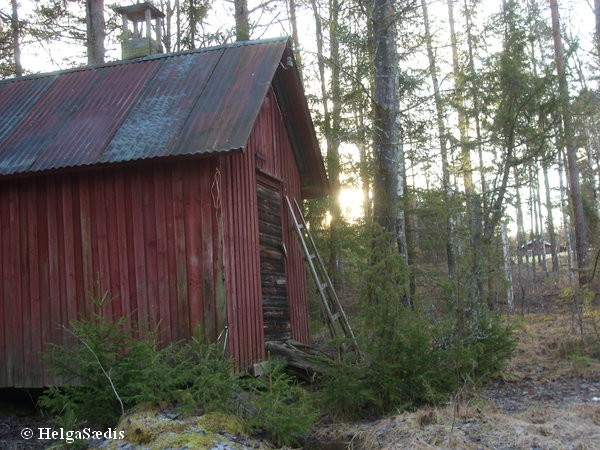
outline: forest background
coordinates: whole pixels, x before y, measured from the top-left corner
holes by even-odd
[[[599,8],[588,0],[548,1],[352,1],[230,1],[168,0],[155,5],[166,13],[162,33],[165,52],[222,44],[237,39],[261,38],[287,34],[293,36],[300,68],[324,151],[332,190],[327,200],[311,205],[310,219],[324,234],[332,277],[342,290],[349,275],[347,246],[343,243],[345,228],[374,221],[395,236],[397,248],[411,272],[412,291],[419,283],[415,268],[430,263],[453,277],[459,259],[470,258],[460,274],[472,273],[470,284],[491,302],[504,302],[514,308],[510,265],[517,262],[519,278],[536,264],[536,258],[546,274],[559,271],[558,251],[565,250],[568,277],[585,272],[597,221],[600,145],[596,130],[597,110],[596,80],[600,59]],[[0,12],[0,74],[2,78],[77,66],[119,59],[120,19],[114,9],[128,2],[42,0],[17,2],[12,0]],[[507,291],[501,294],[483,286],[491,273],[502,272]],[[511,241],[501,242],[505,227],[509,229]],[[492,255],[504,244],[503,255]],[[416,294],[406,291],[406,301]]]
[[[376,361],[399,358],[412,364],[415,375],[435,364],[431,360],[409,362],[411,357],[432,347],[457,351],[443,361],[456,377],[448,390],[498,371],[509,347],[495,318],[498,313],[538,311],[552,296],[571,309],[582,344],[587,333],[586,322],[596,305],[600,194],[600,100],[597,80],[600,73],[600,0],[371,0],[271,0],[261,1],[160,0],[155,5],[166,14],[162,32],[164,50],[170,52],[285,34],[290,35],[325,159],[331,187],[330,196],[303,205],[335,285],[370,357],[372,371]],[[7,78],[119,59],[120,16],[103,0],[12,0],[0,10],[0,77]],[[423,384],[416,398],[394,397],[383,381],[381,392],[367,392],[360,401],[382,411],[404,402],[433,401],[443,371]],[[346,399],[341,388],[330,392],[342,410],[357,399]],[[378,379],[410,377],[384,369]],[[431,332],[422,343],[419,326]],[[314,330],[317,335],[321,324],[315,319]],[[385,391],[387,398],[372,398]]]

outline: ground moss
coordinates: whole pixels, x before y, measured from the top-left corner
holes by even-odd
[[[167,418],[156,409],[138,409],[138,410],[126,416],[122,419],[117,427],[118,431],[124,431],[127,441],[133,444],[146,444],[156,439],[159,434],[166,432],[179,433],[186,429],[189,425],[189,420],[187,421]]]
[[[242,423],[238,417],[233,415],[216,412],[211,412],[199,417],[198,420],[198,426],[204,429],[208,432],[215,433],[226,433],[234,435],[244,435],[244,428]]]
[[[181,433],[165,432],[161,434],[152,442],[149,445],[150,450],[161,450],[169,448],[175,448],[186,447],[191,449],[212,448],[218,440],[214,434],[210,433],[206,433],[201,430],[193,431],[187,430]]]
[[[134,445],[140,445],[151,450],[161,450],[167,448],[211,448],[218,445],[224,448],[238,448],[237,444],[229,440],[226,435],[244,436],[243,426],[239,418],[233,415],[214,412],[198,417],[176,418],[171,418],[169,414],[152,407],[141,407],[126,416],[120,422],[117,429],[125,432],[125,440]]]

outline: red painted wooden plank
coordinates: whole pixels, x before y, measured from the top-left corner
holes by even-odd
[[[137,320],[142,330],[147,330],[149,322],[148,319],[148,297],[146,267],[145,234],[143,212],[143,195],[142,170],[139,169],[132,173],[131,191],[132,193],[132,211],[131,209],[133,230],[132,230],[135,267],[135,279],[137,298]]]
[[[250,268],[250,262],[248,259],[248,233],[251,226],[251,211],[248,210],[248,204],[245,197],[250,189],[247,176],[243,169],[243,154],[239,154],[232,155],[232,163],[236,177],[232,180],[234,196],[234,208],[237,213],[232,218],[236,233],[239,238],[239,253],[236,257],[236,261],[239,266],[238,271],[238,293],[239,311],[237,316],[240,345],[240,361],[243,367],[248,365],[249,355],[252,343],[252,339],[248,332],[248,328],[247,323],[249,319],[248,315],[249,311],[248,305],[251,299],[253,287],[252,281],[247,279]]]
[[[10,249],[12,273],[11,274],[13,289],[11,293],[11,309],[10,314],[12,330],[11,331],[12,336],[8,352],[10,356],[7,360],[7,365],[9,372],[9,381],[18,385],[21,381],[24,375],[22,370],[23,364],[23,358],[24,338],[21,332],[23,326],[22,319],[22,305],[21,284],[18,271],[21,269],[21,253],[19,247],[21,240],[22,223],[20,221],[19,213],[20,209],[19,196],[19,191],[17,186],[13,185],[9,188],[10,192],[9,210],[10,230]]]
[[[225,239],[225,227],[223,217],[223,192],[221,168],[218,159],[214,159],[212,165],[213,181],[211,185],[211,196],[213,200],[213,230],[213,246],[215,257],[215,266],[213,282],[215,287],[215,316],[217,333],[218,337],[224,331],[227,324],[227,285],[225,264],[224,260],[227,253],[227,249]]]
[[[177,333],[178,339],[188,336],[190,328],[189,313],[187,270],[186,237],[185,223],[183,175],[181,168],[178,166],[173,169],[173,205],[174,227],[175,254],[177,282],[178,325]]]
[[[156,234],[155,213],[153,179],[151,170],[144,170],[141,177],[142,185],[142,216],[144,233],[145,263],[147,294],[147,302],[148,330],[154,330],[157,324],[159,312],[158,297],[157,254]]]
[[[212,174],[211,165],[206,164],[199,167],[199,204],[200,220],[199,231],[201,234],[201,254],[202,286],[201,290],[203,299],[203,324],[206,338],[210,341],[215,341],[220,330],[216,329],[217,322],[215,306],[214,271],[214,265],[219,262],[215,259],[216,256],[213,250],[214,241],[213,234],[213,217],[214,215],[212,205],[213,201],[211,193]]]
[[[47,186],[49,182],[49,178],[45,177],[37,180],[36,187],[38,191],[37,196],[39,204],[37,209],[38,215],[38,243],[40,267],[39,266],[40,303],[41,321],[39,335],[42,345],[42,352],[47,351],[47,344],[51,337],[51,331],[52,325],[51,321],[50,304],[49,257],[48,226],[48,212],[47,205],[48,199]],[[41,362],[44,372],[44,385],[47,385],[50,379],[50,368],[47,366],[42,358]]]
[[[153,172],[153,191],[155,207],[156,250],[157,256],[157,281],[158,287],[157,298],[158,306],[157,315],[159,326],[159,337],[163,343],[169,342],[170,334],[169,304],[176,299],[169,297],[168,244],[167,240],[166,221],[166,212],[167,206],[165,200],[165,173],[168,169],[155,165]]]
[[[104,172],[100,172],[94,174],[91,178],[91,186],[92,190],[91,195],[92,202],[91,209],[92,239],[95,293],[96,299],[111,295],[110,289],[111,285],[109,256],[107,216],[111,213],[109,209],[106,197],[105,188],[109,181],[107,180]],[[107,301],[103,306],[102,311],[98,311],[98,313],[106,314],[106,317],[112,317],[113,301]]]
[[[12,321],[12,308],[11,304],[12,292],[12,274],[10,256],[10,217],[9,210],[10,194],[5,183],[0,183],[0,247],[1,251],[0,256],[0,272],[3,282],[0,288],[0,311],[2,314],[0,317],[0,356],[3,363],[0,367],[0,382],[2,386],[9,386],[11,378],[9,371],[9,358],[10,347],[12,340],[12,335],[14,328],[10,322]]]
[[[247,200],[247,194],[251,189],[248,178],[243,165],[243,154],[237,154],[237,158],[233,159],[235,166],[236,164],[237,181],[242,188],[237,190],[235,201],[236,208],[241,214],[234,216],[234,225],[237,229],[236,232],[240,237],[240,253],[237,258],[242,264],[239,271],[240,276],[238,280],[239,286],[238,290],[244,293],[238,297],[240,304],[240,310],[238,318],[241,347],[241,362],[244,367],[248,365],[253,344],[252,336],[249,332],[248,323],[251,319],[249,315],[254,286],[249,276],[251,269],[251,260],[249,260],[249,243],[248,236],[252,226],[251,219],[252,217]],[[247,218],[242,221],[242,217]]]
[[[138,232],[134,227],[133,217],[140,212],[134,208],[133,195],[133,177],[129,171],[123,174],[124,180],[124,200],[125,208],[124,212],[127,241],[127,270],[129,283],[128,290],[130,294],[130,309],[128,312],[131,323],[137,319],[138,309],[138,301],[139,295],[136,277],[136,262],[134,246],[134,233]]]
[[[237,249],[237,242],[235,238],[235,234],[232,228],[233,219],[233,209],[232,200],[233,196],[231,182],[232,177],[231,173],[230,155],[220,156],[220,165],[222,168],[222,196],[224,209],[225,241],[227,242],[226,255],[224,263],[227,276],[226,280],[228,293],[227,304],[229,337],[228,342],[229,355],[239,361],[238,327],[236,318],[238,314],[237,305],[237,300],[235,256]]]
[[[112,300],[111,301],[112,317],[114,321],[123,315],[123,300],[121,296],[121,277],[119,267],[119,242],[120,238],[117,225],[118,215],[117,206],[116,183],[117,176],[115,171],[105,171],[103,179],[104,187],[104,194],[106,213],[106,227],[108,258],[107,257],[108,269],[108,275],[110,282],[107,287]]]
[[[247,364],[249,365],[262,358],[264,351],[264,342],[261,324],[263,323],[260,272],[260,253],[258,223],[258,216],[255,161],[254,155],[249,152],[243,154],[248,186],[248,190],[246,199],[248,211],[248,218],[251,226],[249,230],[248,243],[248,257],[250,262],[247,283],[253,286],[248,307],[247,325],[248,329],[248,333],[252,344],[249,350]]]
[[[24,383],[25,379],[36,378],[33,374],[27,373],[25,368],[31,367],[32,361],[32,333],[31,326],[32,316],[31,312],[32,306],[31,295],[31,272],[30,270],[31,260],[36,258],[31,253],[28,230],[30,225],[28,221],[28,209],[30,185],[19,183],[21,188],[19,190],[19,208],[20,236],[20,243],[19,250],[21,253],[21,265],[20,269],[21,289],[21,331],[23,338],[22,358],[23,364],[16,373],[20,383]]]
[[[60,285],[59,276],[58,233],[59,232],[57,215],[59,206],[57,200],[57,184],[54,179],[47,185],[47,199],[46,208],[48,220],[47,229],[48,251],[49,292],[50,314],[50,341],[60,345],[64,336],[59,327],[62,322],[61,310]]]
[[[124,171],[120,170],[115,173],[114,187],[115,191],[114,206],[114,213],[116,224],[112,223],[115,228],[114,240],[116,245],[117,258],[117,262],[114,263],[118,269],[119,288],[114,294],[119,296],[119,313],[124,316],[131,314],[130,286],[128,256],[128,249],[127,218],[128,211],[126,208],[125,195]]]
[[[201,246],[200,241],[200,190],[198,182],[198,176],[194,176],[186,170],[185,182],[184,185],[185,193],[184,197],[185,213],[184,219],[185,225],[185,243],[187,250],[187,280],[189,305],[190,335],[198,337],[204,337],[203,309],[202,288]]]
[[[247,254],[244,229],[240,229],[240,217],[244,217],[247,212],[245,203],[241,202],[239,198],[241,194],[247,187],[242,173],[235,158],[231,158],[233,176],[231,181],[233,195],[232,204],[234,211],[232,215],[232,227],[235,233],[238,250],[234,258],[235,263],[237,267],[235,268],[237,293],[236,300],[238,309],[235,319],[237,323],[239,352],[240,364],[246,365],[248,349],[248,338],[245,325],[244,316],[246,312],[247,297],[250,293],[250,286],[243,284],[246,277],[247,261],[245,258]]]
[[[84,297],[78,301],[83,301],[81,312],[86,316],[89,317],[93,310],[93,305],[90,304],[89,298],[95,296],[95,284],[94,275],[92,222],[90,186],[88,178],[84,176],[79,176],[79,226],[81,234],[81,249],[80,247],[82,262],[83,290]],[[69,320],[74,320],[70,316]]]
[[[20,294],[21,310],[20,322],[23,345],[21,349],[22,366],[16,367],[15,376],[22,384],[24,376],[28,376],[23,368],[31,366],[31,332],[28,326],[31,320],[30,283],[30,273],[29,269],[30,259],[30,250],[28,244],[28,238],[27,205],[28,201],[27,196],[28,187],[24,184],[19,183],[21,188],[18,189],[19,203],[18,211],[20,228],[20,233],[14,237],[20,237],[18,250],[20,253],[20,269],[18,277],[20,278],[21,286]]]
[[[169,165],[169,169],[165,172],[164,189],[165,207],[164,205],[165,215],[165,236],[167,248],[167,272],[169,276],[168,296],[169,300],[169,312],[168,310],[169,321],[170,339],[176,341],[180,339],[179,332],[179,311],[178,282],[174,218],[173,175],[173,167]]]
[[[246,188],[246,195],[239,200],[245,203],[248,224],[246,240],[246,249],[247,267],[245,284],[250,287],[250,294],[247,299],[244,320],[249,344],[246,350],[246,358],[245,365],[249,365],[256,360],[261,347],[265,344],[259,341],[259,334],[258,329],[261,327],[255,325],[263,323],[259,320],[262,300],[259,297],[260,289],[257,289],[257,275],[260,280],[260,272],[257,273],[257,265],[254,256],[259,254],[259,248],[257,239],[258,235],[258,228],[256,202],[256,184],[254,164],[254,157],[250,153],[246,152],[241,156],[245,178]]]
[[[67,293],[66,280],[64,276],[64,269],[67,263],[67,257],[65,253],[65,248],[69,239],[65,234],[66,223],[65,222],[65,209],[69,203],[65,204],[63,197],[64,190],[70,183],[67,178],[59,177],[57,189],[57,202],[58,208],[51,214],[56,214],[57,218],[56,222],[57,226],[57,249],[58,291],[54,293],[55,297],[52,303],[54,305],[60,305],[60,323],[57,325],[62,345],[72,345],[76,343],[76,338],[64,330],[63,327],[70,327],[73,320],[81,318],[75,312],[77,311],[76,306],[70,302]]]
[[[85,174],[73,175],[68,178],[60,177],[63,184],[62,192],[65,192],[62,196],[63,208],[63,221],[68,232],[71,237],[70,242],[64,242],[62,245],[67,255],[71,254],[73,263],[68,266],[70,273],[74,273],[73,282],[73,286],[66,285],[67,293],[72,293],[73,297],[68,306],[68,317],[67,321],[78,319],[85,314],[88,301],[88,294],[85,289],[86,277],[84,273],[84,264],[83,237],[80,219],[81,214],[80,181],[81,176],[88,176]]]
[[[63,180],[60,184],[60,200],[62,207],[60,211],[62,214],[62,225],[59,229],[64,238],[62,240],[62,252],[64,255],[64,264],[61,266],[63,271],[62,276],[64,280],[64,296],[60,302],[66,302],[66,314],[63,319],[65,325],[69,325],[70,322],[77,319],[77,305],[86,300],[82,297],[79,297],[77,289],[77,270],[78,264],[75,243],[77,240],[75,236],[75,228],[79,223],[75,216],[73,209],[73,176],[67,180]],[[60,214],[57,210],[54,214]]]
[[[43,380],[43,368],[41,362],[42,353],[41,330],[40,277],[40,265],[38,241],[37,192],[35,183],[30,183],[27,187],[27,221],[29,270],[30,274],[29,282],[30,300],[30,315],[31,353],[29,363],[29,377],[32,383],[36,385],[41,385]]]

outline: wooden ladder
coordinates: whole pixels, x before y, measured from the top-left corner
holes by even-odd
[[[322,305],[326,315],[327,323],[332,338],[346,338],[352,350],[356,355],[359,360],[362,359],[362,353],[335,290],[324,263],[317,249],[314,239],[310,233],[305,219],[300,207],[294,198],[293,205],[286,195],[286,202],[292,219],[292,223],[301,244],[307,262],[321,300]]]

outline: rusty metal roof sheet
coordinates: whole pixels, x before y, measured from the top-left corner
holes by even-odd
[[[288,80],[291,74],[277,75],[284,69],[287,58],[293,56],[286,37],[261,41],[251,41],[176,54],[156,55],[140,59],[0,82],[0,176],[15,176],[53,170],[176,156],[189,156],[244,148],[268,89],[272,83],[288,91],[299,105],[288,105],[287,109],[305,123],[292,126],[303,141],[295,143],[316,171],[315,182],[324,189],[327,183],[313,127],[296,70],[292,71],[296,79]]]

